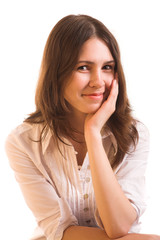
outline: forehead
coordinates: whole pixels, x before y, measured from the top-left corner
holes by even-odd
[[[98,38],[92,38],[88,40],[83,44],[81,49],[80,50],[79,56],[79,60],[83,61],[84,60],[93,60],[91,61],[102,60],[109,61],[114,60],[112,55],[109,49],[104,41]]]

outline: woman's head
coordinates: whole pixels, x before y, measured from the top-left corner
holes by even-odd
[[[65,89],[70,79],[72,73],[77,63],[82,46],[90,39],[96,38],[105,43],[111,54],[114,60],[114,74],[118,73],[119,92],[117,101],[116,110],[107,123],[107,124],[117,139],[118,150],[116,156],[111,156],[112,168],[122,161],[124,154],[128,152],[131,143],[135,144],[138,137],[138,134],[134,125],[135,121],[131,114],[130,105],[127,96],[125,78],[121,64],[119,48],[116,40],[109,30],[98,20],[86,15],[69,15],[59,21],[52,30],[48,38],[44,51],[39,79],[37,87],[35,100],[36,104],[36,111],[29,116],[25,121],[32,123],[44,123],[44,128],[42,132],[46,132],[50,128],[54,135],[63,142],[63,136],[69,136],[75,139],[74,136],[75,131],[68,120],[67,115],[69,111],[67,103],[64,96]],[[40,139],[42,140],[42,133]]]
[[[52,117],[63,118],[67,111],[66,102],[64,98],[64,90],[71,74],[74,68],[77,63],[80,51],[82,47],[87,40],[91,38],[96,37],[104,41],[109,49],[114,59],[115,63],[115,70],[118,74],[119,80],[120,90],[118,102],[120,98],[123,106],[123,99],[126,98],[125,82],[121,65],[120,59],[120,55],[118,45],[114,37],[106,27],[99,21],[89,16],[83,15],[69,15],[60,20],[55,26],[52,30],[49,36],[45,48],[41,68],[40,76],[37,88],[36,97],[36,102],[37,110],[39,110],[43,113],[44,111],[44,119],[46,116],[46,112],[50,113]]]
[[[103,102],[107,99],[110,93],[112,84],[115,77],[115,62],[111,54],[109,49],[103,40],[96,37],[92,37],[84,43],[80,50],[78,61],[72,73],[69,77],[69,79],[64,91],[64,97],[70,110],[70,116],[73,123],[74,123],[81,119],[81,120],[85,118],[87,113],[93,113],[97,111],[101,106]]]

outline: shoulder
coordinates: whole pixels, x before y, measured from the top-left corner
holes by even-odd
[[[139,121],[137,121],[136,124],[136,126],[135,126],[138,132],[140,138],[146,138],[144,139],[149,138],[149,131],[146,125],[143,123]]]
[[[42,125],[38,124],[33,124],[25,123],[25,122],[20,125],[19,125],[14,129],[11,131],[6,140],[6,150],[10,149],[12,147],[18,147],[22,148],[29,144],[31,144],[32,141],[30,140],[37,141],[40,139],[40,135],[42,130]]]
[[[143,158],[142,155],[148,156],[150,147],[150,136],[149,131],[145,124],[139,121],[137,121],[135,125],[136,129],[138,133],[138,138],[135,143],[135,145],[132,144],[128,152],[125,156],[125,159],[132,160],[133,160],[133,157],[136,160],[144,158],[142,159],[146,160],[147,158],[148,157]],[[141,154],[141,158],[140,156]]]
[[[42,129],[43,129],[43,125],[39,124],[35,124],[23,123],[22,124],[18,126],[13,130],[11,132],[8,136],[5,143],[5,149],[10,165],[15,171],[19,171],[21,166],[26,167],[26,166],[30,167],[33,167],[32,161],[36,167],[37,166],[41,165],[42,151],[42,145],[40,141],[40,137]]]
[[[145,170],[147,165],[149,153],[150,146],[149,142],[149,133],[148,129],[144,123],[137,121],[135,126],[138,132],[138,140],[136,144],[136,146],[132,145],[131,146],[128,153],[126,153],[124,157],[122,162],[119,165],[116,170],[116,173],[118,173],[118,176],[125,176],[130,170],[130,172],[141,171],[142,168],[144,172]]]
[[[35,125],[34,125],[27,123],[23,122],[23,123],[19,125],[14,129],[13,129],[9,135],[13,135],[18,137],[19,136],[25,135],[26,134],[35,128]]]
[[[42,125],[40,124],[32,124],[24,122],[23,123],[19,125],[14,129],[12,130],[8,136],[8,138],[12,137],[16,138],[35,137],[41,133],[42,129]]]
[[[137,147],[141,147],[141,146],[145,145],[149,146],[150,136],[149,131],[145,124],[139,121],[137,121],[136,126],[136,128],[138,132],[138,140]]]

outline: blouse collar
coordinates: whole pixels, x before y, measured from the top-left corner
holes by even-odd
[[[114,135],[108,127],[104,129],[103,129],[101,133],[102,137],[102,139],[104,139],[110,137],[110,139],[113,145],[115,152],[116,154],[117,152],[117,148],[118,148],[116,139]],[[51,140],[53,136],[53,135],[50,129],[47,132],[47,133],[44,140],[42,140],[42,150],[43,154],[46,152],[50,144]],[[68,142],[67,140],[66,138],[66,142]]]

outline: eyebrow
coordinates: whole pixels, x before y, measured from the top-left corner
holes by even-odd
[[[83,61],[78,61],[77,65],[78,64],[83,63],[91,64],[93,64],[95,63],[91,61],[81,60]],[[116,63],[115,62],[115,60],[112,60],[104,62],[104,64]]]

